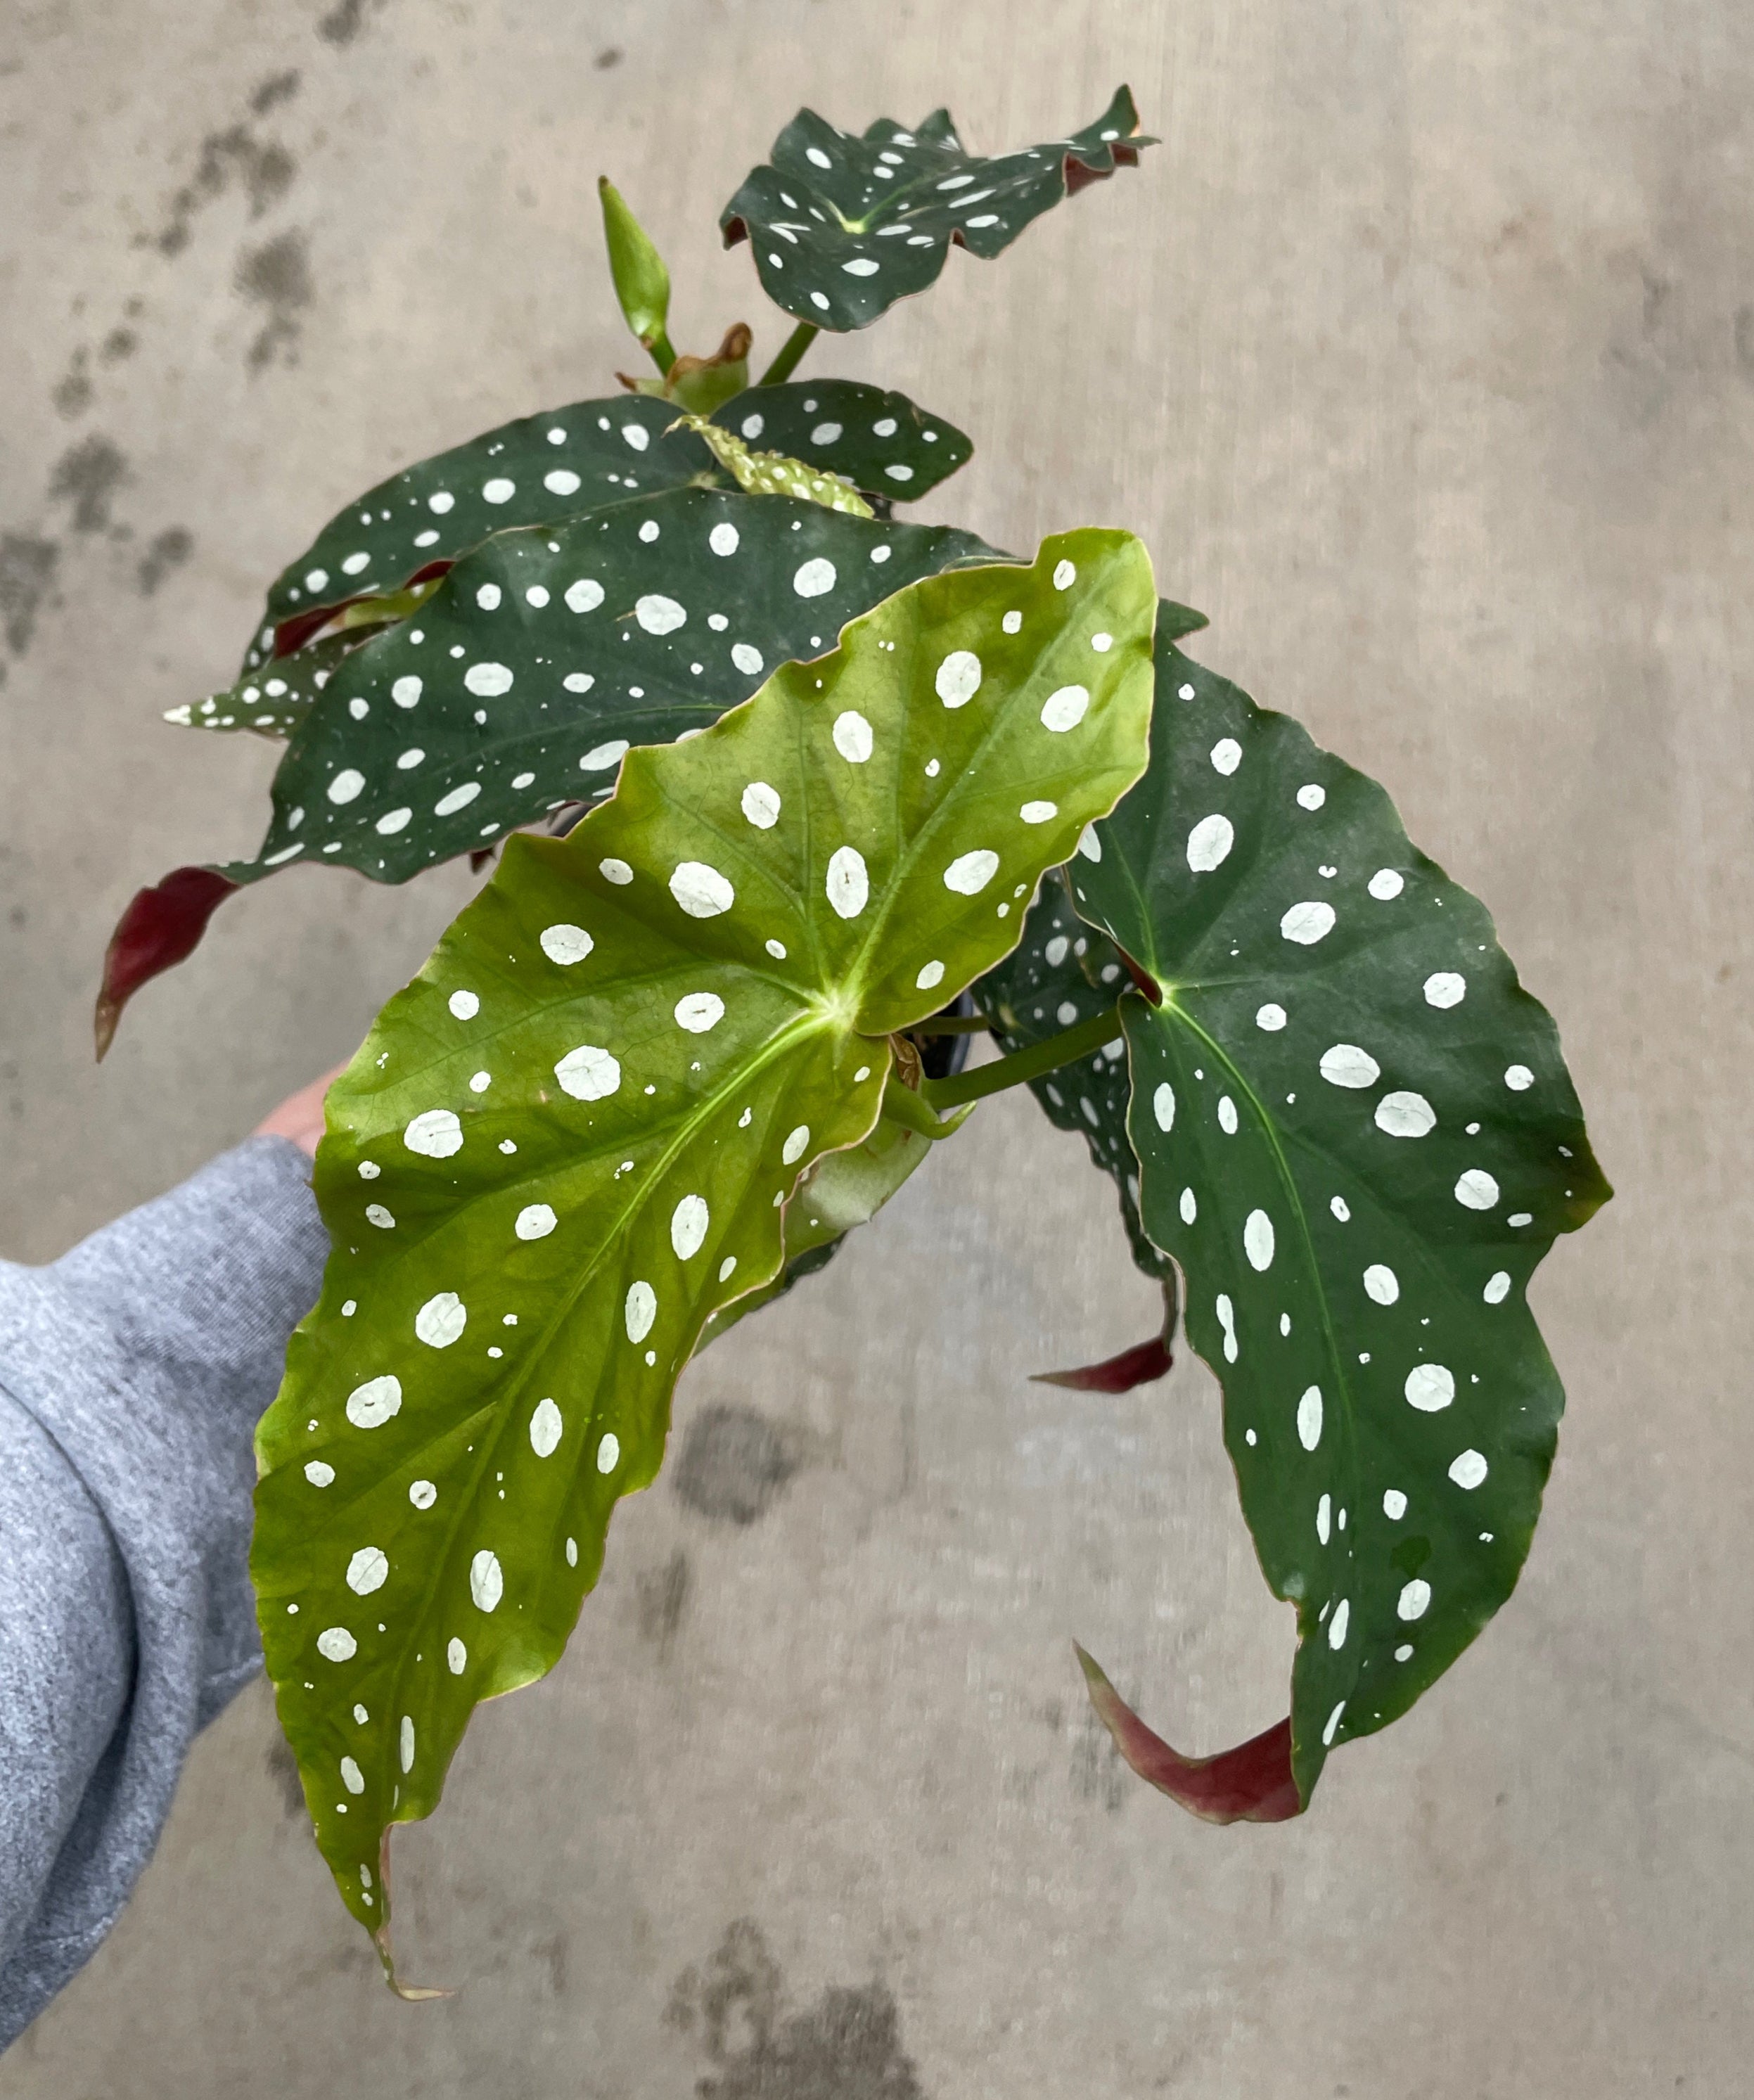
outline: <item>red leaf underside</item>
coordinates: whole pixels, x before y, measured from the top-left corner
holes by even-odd
[[[1166,1375],[1173,1361],[1166,1338],[1160,1334],[1101,1361],[1079,1368],[1035,1374],[1031,1380],[1076,1390],[1118,1395]]]
[[[1077,1651],[1093,1705],[1125,1760],[1135,1772],[1201,1820],[1218,1824],[1283,1822],[1301,1813],[1303,1807],[1292,1773],[1290,1723],[1288,1718],[1245,1742],[1210,1758],[1186,1758],[1158,1736],[1118,1695],[1099,1665],[1078,1645]]]
[[[186,958],[200,942],[214,911],[240,886],[209,867],[186,867],[173,871],[156,885],[138,890],[118,922],[107,949],[95,1016],[95,1056],[101,1061],[112,1040],[123,1008],[142,986]]]

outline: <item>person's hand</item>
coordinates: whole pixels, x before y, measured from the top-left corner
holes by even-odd
[[[279,1136],[290,1140],[313,1158],[324,1129],[324,1101],[329,1086],[346,1065],[339,1065],[287,1098],[258,1125],[253,1136]]]

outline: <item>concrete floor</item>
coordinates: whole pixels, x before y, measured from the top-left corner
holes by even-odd
[[[1744,1432],[1754,1325],[1747,1058],[1754,962],[1750,830],[1754,274],[1747,244],[1754,53],[1741,0],[13,0],[0,18],[0,1252],[43,1259],[244,1132],[278,1096],[346,1052],[471,886],[453,871],[399,893],[299,869],[227,907],[196,960],[140,998],[101,1073],[88,1054],[96,960],[138,881],[254,845],[272,752],[165,728],[157,714],[228,677],[267,575],[358,487],[501,417],[597,391],[632,357],[604,283],[590,179],[612,170],[670,257],[685,347],[746,316],[776,339],[744,252],[717,251],[716,209],[800,101],[853,126],[949,102],[977,143],[1023,143],[1088,120],[1123,77],[1166,146],[985,267],[955,257],[938,289],[816,364],[901,385],[976,435],[978,457],[935,508],[1013,546],[1077,522],[1128,523],[1148,538],[1166,589],[1213,615],[1205,656],[1386,780],[1419,840],[1490,902],[1527,980],[1556,1010],[1617,1202],[1541,1276],[1536,1299],[1572,1401],[1546,1518],[1520,1593],[1480,1644],[1404,1723],[1336,1758],[1310,1816],[1276,1829],[1207,1829],[1130,1779],[1087,1713],[1069,1641],[1078,1635],[1178,1744],[1216,1749],[1282,1713],[1292,1629],[1258,1579],[1199,1365],[1116,1402],[1029,1385],[1028,1372],[1138,1339],[1149,1317],[1104,1189],[1022,1099],[992,1105],[830,1273],[713,1351],[684,1381],[671,1476],[619,1514],[604,1582],[554,1677],[478,1717],[438,1817],[397,1841],[407,1969],[459,1994],[420,2008],[390,2000],[295,1814],[259,1686],[201,1740],[159,1855],[101,1956],[0,2066],[3,2100],[398,2095],[884,2100],[1167,2093],[1195,2100],[1745,2094],[1753,2047],[1754,1621],[1746,1607],[1754,1445]]]

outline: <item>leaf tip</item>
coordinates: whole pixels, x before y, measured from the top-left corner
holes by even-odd
[[[1157,1735],[1121,1697],[1093,1657],[1073,1642],[1093,1706],[1127,1765],[1139,1776],[1202,1820],[1223,1824],[1241,1821],[1267,1823],[1287,1820],[1302,1813],[1305,1806],[1292,1771],[1289,1718],[1244,1743],[1209,1758],[1186,1758]]]
[[[173,871],[158,884],[138,890],[119,920],[107,948],[94,1016],[95,1056],[100,1063],[112,1043],[121,1013],[134,994],[150,980],[185,960],[200,942],[214,911],[240,886],[211,867],[190,867]]]
[[[1099,1362],[1084,1366],[1033,1374],[1030,1382],[1045,1383],[1073,1390],[1119,1394],[1166,1375],[1174,1362],[1166,1337],[1161,1334]]]

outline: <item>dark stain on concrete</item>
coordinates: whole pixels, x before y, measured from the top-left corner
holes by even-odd
[[[703,1972],[691,1966],[676,1982],[666,2015],[668,2023],[698,2041],[713,2071],[695,2083],[699,2100],[925,2100],[914,2064],[902,2049],[898,2010],[892,1992],[878,1982],[859,1988],[831,1986],[801,2013],[782,2018],[784,1979],[754,1921],[745,1918],[731,1923]]]
[[[324,41],[340,48],[351,44],[364,29],[368,14],[376,11],[370,0],[337,0],[337,4],[316,24],[317,35]]]
[[[265,1769],[280,1790],[284,1815],[289,1819],[306,1815],[308,1812],[295,1756],[284,1736],[277,1731],[264,1757]]]
[[[70,505],[72,529],[84,535],[104,531],[110,527],[114,496],[129,474],[126,457],[111,439],[95,433],[64,452],[53,470],[49,487],[50,499]]]
[[[266,77],[250,95],[249,108],[255,115],[262,115],[295,97],[300,86],[301,75],[296,68],[288,68]]]
[[[139,339],[135,331],[124,326],[117,326],[109,331],[100,346],[99,355],[104,364],[112,364],[122,361],[131,356],[138,346]]]
[[[298,340],[302,315],[315,297],[305,234],[293,228],[240,256],[235,274],[236,288],[248,299],[267,310],[265,322],[249,347],[246,360],[252,371],[262,369],[280,355],[290,359]]]
[[[0,620],[8,646],[15,655],[24,655],[33,638],[37,615],[52,589],[59,559],[59,548],[55,542],[26,535],[8,532],[0,536]]]
[[[639,1630],[643,1638],[657,1647],[660,1661],[667,1659],[685,1612],[691,1582],[691,1570],[686,1552],[678,1548],[661,1568],[642,1573],[636,1585]]]
[[[605,49],[596,55],[593,62],[595,68],[600,70],[609,70],[619,64],[624,54],[618,48],[611,46]]]
[[[169,574],[188,561],[195,546],[192,535],[187,528],[174,525],[156,533],[138,564],[137,585],[142,595],[152,596]]]
[[[715,1403],[702,1410],[689,1423],[674,1478],[675,1491],[688,1507],[703,1516],[747,1526],[763,1515],[798,1471],[802,1460],[795,1439],[751,1409],[732,1404]]]
[[[236,186],[241,186],[247,197],[251,218],[259,218],[284,195],[296,177],[297,164],[285,148],[275,141],[262,141],[249,126],[239,123],[209,135],[202,142],[195,171],[190,180],[174,193],[168,220],[154,239],[154,245],[166,256],[176,255],[187,245],[197,213]]]
[[[84,412],[91,404],[95,392],[89,370],[89,354],[82,346],[73,351],[67,369],[53,390],[52,400],[59,413],[70,421]]]

